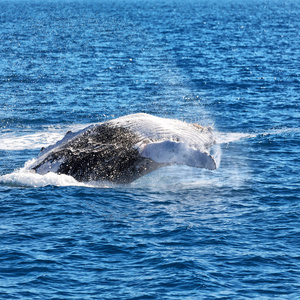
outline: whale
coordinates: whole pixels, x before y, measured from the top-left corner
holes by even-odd
[[[99,123],[92,124],[83,129],[76,132],[69,131],[62,139],[54,144],[42,149],[30,167],[33,172],[44,175],[50,172],[69,175],[82,182],[97,181],[106,181],[119,184],[125,184],[130,183],[145,175],[162,167],[176,164],[211,170],[215,170],[217,166],[214,156],[210,153],[212,146],[216,143],[212,127],[189,123],[175,119],[163,118],[144,113],[135,113]]]

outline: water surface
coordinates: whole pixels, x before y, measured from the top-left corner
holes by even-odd
[[[0,0],[0,254],[0,294],[2,299],[298,299],[300,295],[300,244],[299,234],[300,152],[299,65],[300,50],[299,27],[300,3],[296,1],[143,1],[8,1]],[[136,112],[140,112],[213,126],[222,152],[221,166],[214,172],[180,166],[171,166],[148,175],[129,185],[111,185],[99,182],[79,183],[71,177],[53,174],[42,176],[25,172],[24,165],[35,158],[41,148],[57,141],[69,130],[77,130],[89,124]]]

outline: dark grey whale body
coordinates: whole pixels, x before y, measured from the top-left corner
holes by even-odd
[[[163,166],[174,164],[182,164],[214,170],[217,166],[214,159],[209,153],[210,148],[215,142],[211,128],[186,123],[178,120],[166,119],[144,114],[133,114],[109,121],[92,125],[75,133],[70,132],[59,142],[42,150],[37,159],[30,168],[40,174],[51,172],[69,175],[80,181],[108,181],[116,183],[129,183]]]

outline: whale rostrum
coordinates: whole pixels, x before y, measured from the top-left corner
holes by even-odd
[[[142,113],[138,113],[99,123],[93,124],[77,132],[68,132],[62,140],[42,150],[30,168],[36,172],[43,175],[49,172],[69,175],[80,181],[108,181],[116,183],[129,183],[161,167],[174,164],[180,164],[213,170],[217,168],[214,157],[210,153],[210,149],[215,143],[212,127],[203,127],[197,124],[191,124],[177,120],[162,118]]]

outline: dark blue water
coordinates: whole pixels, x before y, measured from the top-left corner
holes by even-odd
[[[300,1],[188,1],[152,1],[134,0],[100,1],[6,1],[0,0],[0,291],[0,299],[300,299],[300,293],[300,106]],[[95,183],[81,184],[67,176],[51,174],[43,176],[29,173],[22,167],[38,154],[40,148],[55,142],[69,130],[135,112],[141,112],[213,126],[222,149],[222,160],[219,169],[214,172],[180,166],[174,166],[159,170],[127,186]]]

